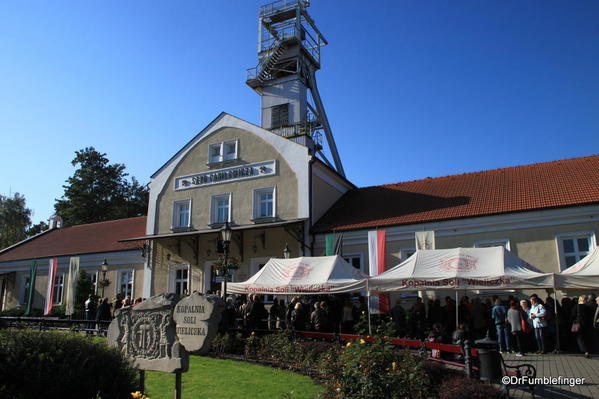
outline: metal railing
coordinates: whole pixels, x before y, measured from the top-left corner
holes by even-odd
[[[50,330],[64,330],[81,332],[85,332],[92,335],[105,335],[111,321],[80,320],[62,319],[51,317],[0,317],[0,328],[29,329],[33,329],[41,331]]]
[[[266,4],[260,7],[260,17],[267,17],[281,12],[288,11],[294,9],[298,7],[305,8],[309,6],[309,1],[305,0],[278,0],[273,2]]]
[[[320,48],[322,44],[319,39],[314,38],[307,29],[303,28],[300,24],[294,22],[285,24],[272,27],[276,31],[277,37],[274,36],[268,32],[264,33],[260,45],[260,52],[269,52],[275,49],[280,42],[294,38],[298,40],[309,55],[314,59],[316,63],[320,63]],[[269,58],[270,54],[265,54],[261,59],[265,61]]]

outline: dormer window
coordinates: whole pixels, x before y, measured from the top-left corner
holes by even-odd
[[[233,141],[228,141],[212,144],[209,147],[209,164],[219,163],[229,161],[233,161],[238,159],[238,140],[231,140]]]
[[[222,143],[220,143],[216,144],[210,145],[210,151],[209,149],[210,154],[209,158],[209,162],[212,163],[222,162]]]
[[[224,159],[225,161],[234,160],[238,158],[237,155],[237,147],[238,141],[231,141],[229,142],[224,142]]]

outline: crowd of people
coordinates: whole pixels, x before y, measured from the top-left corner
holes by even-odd
[[[463,296],[458,303],[450,297],[446,297],[442,306],[440,299],[424,301],[418,296],[410,307],[405,307],[401,299],[397,299],[394,305],[384,317],[393,321],[396,336],[444,343],[463,344],[467,338],[472,342],[487,337],[497,341],[500,352],[512,352],[519,356],[532,352],[541,354],[558,349],[569,351],[578,351],[588,357],[592,352],[599,352],[599,299],[592,294],[571,298],[563,298],[559,304],[549,295],[543,301],[537,294],[524,299],[495,297],[482,299]],[[361,315],[367,312],[365,297],[353,298],[328,297],[324,298],[295,297],[289,303],[282,299],[274,299],[271,306],[265,306],[261,295],[238,295],[229,297],[223,319],[223,329],[288,329],[304,331],[352,333]]]
[[[90,294],[84,304],[85,315],[85,319],[89,321],[88,329],[95,329],[96,324],[92,321],[111,321],[114,316],[114,312],[124,306],[134,306],[142,302],[142,298],[138,298],[133,301],[130,296],[122,297],[120,296],[114,297],[111,302],[107,297],[102,298],[98,298],[94,295]]]
[[[392,322],[397,336],[444,343],[463,344],[467,339],[473,342],[488,336],[498,342],[500,352],[514,352],[519,357],[528,352],[544,353],[558,349],[569,351],[578,351],[588,357],[592,352],[599,352],[599,299],[593,294],[570,298],[564,297],[559,304],[549,295],[543,300],[535,293],[528,298],[518,299],[512,296],[503,299],[497,296],[483,299],[463,296],[458,303],[450,297],[445,297],[443,306],[439,299],[424,301],[418,296],[410,306],[404,306],[400,297],[382,319]],[[368,306],[364,297],[338,296],[312,296],[296,297],[290,300],[274,298],[265,303],[262,295],[228,295],[220,327],[222,331],[237,329],[250,330],[284,330],[353,333],[360,317],[368,313]],[[115,297],[110,303],[107,297],[96,300],[92,294],[85,303],[86,321],[110,321],[116,310],[123,306],[134,306],[141,302],[141,297],[132,302],[131,297]]]

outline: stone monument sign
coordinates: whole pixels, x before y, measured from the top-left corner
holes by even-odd
[[[108,330],[108,340],[110,345],[116,346],[134,361],[134,366],[141,370],[150,370],[176,373],[188,371],[188,354],[176,335],[176,328],[172,315],[178,300],[177,296],[173,294],[162,294],[148,299],[134,307],[124,307],[115,311],[115,318],[111,323]]]
[[[225,305],[224,301],[220,297],[211,295],[206,296],[199,293],[195,293],[180,300],[175,307],[173,317],[176,324],[176,332],[180,342],[185,347],[187,351],[200,354],[207,352],[210,348],[210,343],[217,333],[218,327]]]
[[[110,345],[118,347],[121,351],[133,360],[135,367],[141,370],[150,370],[174,373],[186,372],[188,368],[188,351],[200,354],[209,350],[212,339],[216,336],[220,320],[226,303],[218,296],[205,296],[197,292],[180,300],[175,294],[163,294],[149,298],[134,307],[124,307],[115,311],[115,317],[108,328],[108,340]]]

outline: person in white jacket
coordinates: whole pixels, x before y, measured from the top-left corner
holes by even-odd
[[[542,354],[546,353],[545,348],[545,339],[544,339],[547,323],[545,319],[546,311],[544,307],[536,296],[532,296],[530,299],[531,303],[531,307],[529,313],[530,317],[533,322],[534,333],[538,349],[537,353]]]

